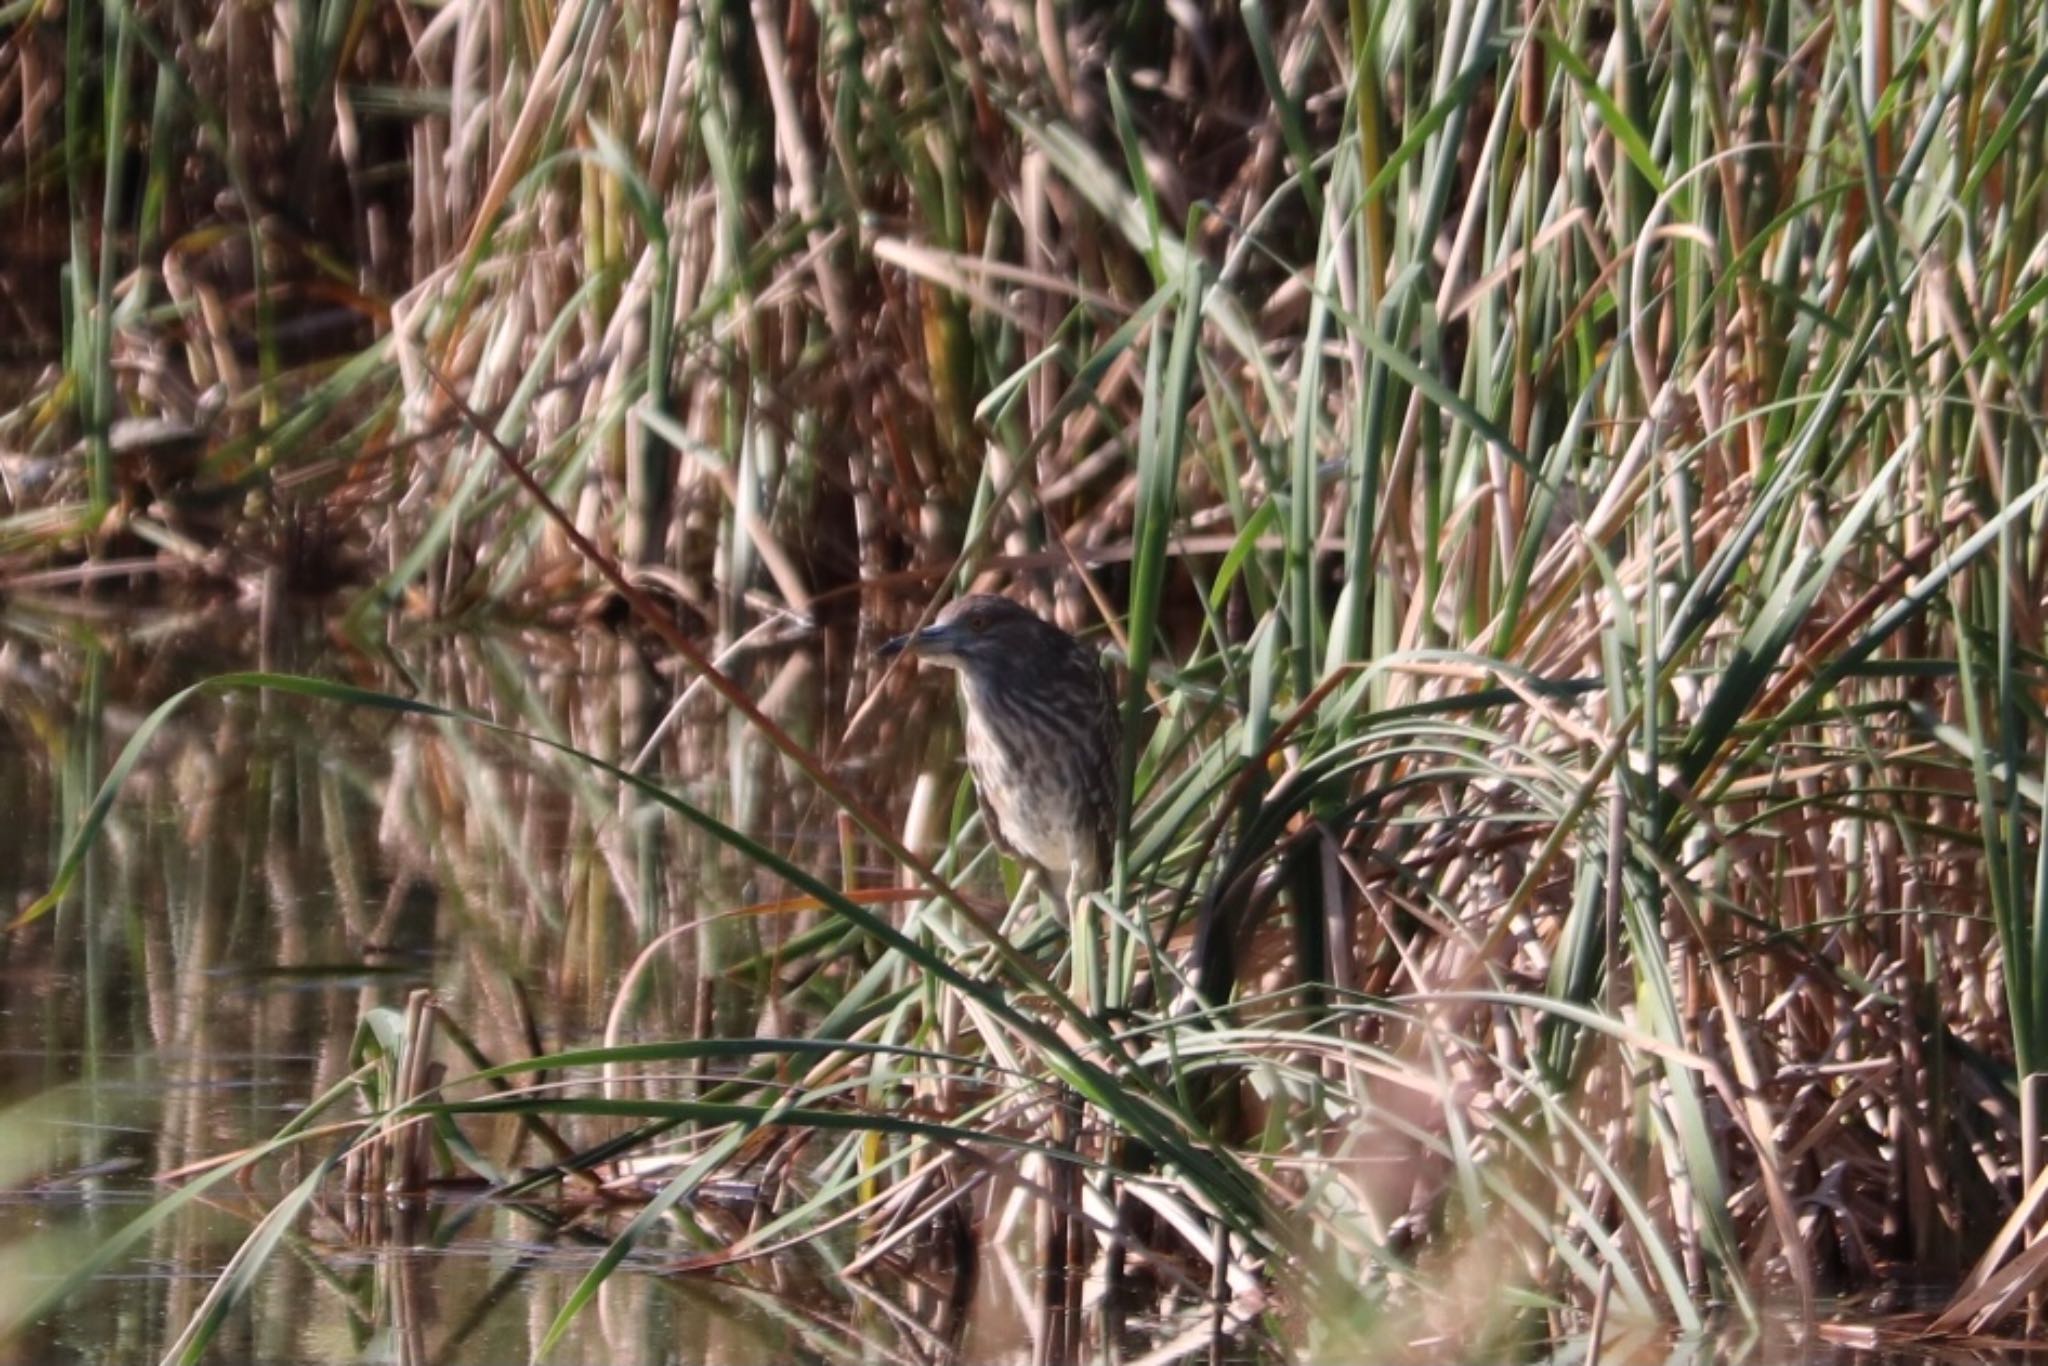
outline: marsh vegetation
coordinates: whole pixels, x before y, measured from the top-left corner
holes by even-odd
[[[51,1273],[0,1315],[48,1316],[179,1208],[242,1191],[247,1240],[178,1325],[172,1357],[195,1359],[287,1261],[408,1236],[383,1217],[438,1189],[567,1218],[601,1249],[525,1347],[566,1352],[624,1267],[753,1288],[798,1257],[834,1287],[928,1274],[939,1322],[998,1255],[1024,1251],[1040,1355],[1095,1350],[1099,1311],[1191,1311],[1256,1353],[1445,1359],[1524,1354],[1623,1323],[1695,1331],[1793,1318],[1808,1341],[2017,1333],[2048,1270],[2040,1242],[2048,990],[2042,403],[2048,402],[2048,19],[2028,5],[1534,3],[970,3],[140,4],[15,0],[0,51],[7,342],[0,444],[7,801],[30,813],[0,965],[17,980],[114,985],[141,1051],[164,1050],[225,945],[303,969],[308,890],[320,888],[322,955],[420,950],[402,991],[364,988],[289,1119],[154,1163],[163,1196],[121,1228],[10,1249]],[[1100,923],[1106,1012],[1077,1006],[1061,918],[987,848],[944,693],[872,657],[936,598],[998,584],[1100,645],[1122,681],[1126,809]],[[237,601],[253,606],[235,649],[197,669],[176,646]],[[241,761],[242,725],[336,735],[281,766]],[[109,605],[140,602],[148,628],[100,639]],[[1817,1309],[1883,1291],[1927,1312]],[[243,820],[201,822],[230,791]]]

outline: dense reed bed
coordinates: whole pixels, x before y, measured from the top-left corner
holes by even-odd
[[[2042,842],[2043,304],[2048,298],[2048,26],[2021,4],[1376,4],[621,4],[47,9],[25,1],[0,54],[12,228],[60,269],[9,268],[30,351],[55,356],[0,425],[8,463],[0,559],[15,590],[145,579],[329,591],[350,639],[431,621],[625,615],[842,825],[837,870],[646,767],[618,735],[580,736],[437,685],[354,690],[272,674],[220,677],[204,690],[411,713],[396,734],[512,729],[575,759],[576,788],[740,852],[757,881],[733,901],[806,915],[805,931],[745,967],[766,990],[749,1029],[547,1055],[429,1084],[430,1009],[368,1050],[355,1138],[276,1206],[218,1292],[231,1302],[323,1182],[359,1160],[513,1173],[406,1137],[496,1113],[630,1121],[635,1146],[556,1150],[547,1172],[643,1200],[614,1249],[668,1231],[706,1180],[738,1169],[775,1178],[743,1236],[704,1236],[707,1269],[861,1226],[885,1246],[1018,1236],[1034,1203],[1049,1303],[1129,1282],[1224,1303],[1280,1340],[1494,1351],[1619,1314],[1689,1326],[1913,1278],[1954,1291],[1939,1332],[1984,1331],[2022,1308],[2048,1264],[2025,1240],[2043,1199],[2039,1074],[2048,1066],[2048,845]],[[1129,829],[1099,914],[1113,1014],[1074,1008],[1061,929],[1030,889],[1005,908],[949,743],[923,740],[946,703],[866,658],[927,596],[1005,582],[1102,642],[1125,678]],[[750,649],[824,629],[814,730],[760,714],[729,674]],[[119,760],[38,910],[65,896],[147,735]]]

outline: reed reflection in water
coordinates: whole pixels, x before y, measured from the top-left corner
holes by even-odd
[[[557,752],[458,726],[253,691],[200,699],[169,718],[117,802],[73,895],[45,920],[1,941],[0,1090],[11,1104],[0,1246],[53,1263],[111,1237],[164,1189],[149,1178],[192,1171],[278,1132],[302,1105],[348,1078],[369,1023],[401,1014],[423,988],[442,1012],[448,1065],[504,1061],[603,1041],[781,1034],[816,1003],[776,984],[801,979],[820,913],[717,915],[787,895],[728,849]],[[108,765],[153,709],[183,686],[244,661],[436,700],[667,778],[693,803],[835,883],[858,881],[862,856],[759,744],[700,698],[669,717],[679,682],[628,638],[592,632],[465,634],[404,647],[386,664],[334,649],[317,630],[259,640],[255,624],[203,614],[99,621],[13,605],[0,635],[0,702],[9,734],[0,770],[0,905],[20,908],[42,892]],[[230,1356],[297,1360],[384,1347],[413,1360],[523,1360],[635,1203],[494,1200],[438,1162],[424,1196],[388,1199],[335,1182],[316,1197],[214,1347]],[[905,1239],[892,1276],[845,1280],[831,1266],[853,1253],[851,1237],[705,1275],[614,1275],[551,1360],[835,1359],[878,1334],[918,1357],[967,1342],[962,1311],[973,1297],[978,1355],[1029,1354],[1027,1270],[990,1259],[980,1295],[954,1281],[965,1261],[923,1255],[930,1238]],[[220,1270],[264,1213],[325,1155],[314,1141],[187,1206],[127,1251],[95,1288],[26,1336],[25,1355],[154,1359],[195,1316]],[[796,637],[730,658],[780,724],[813,741],[823,701],[820,643]],[[466,1119],[459,1138],[508,1173],[630,1130],[631,1121],[567,1115],[542,1142],[519,1116]],[[707,1186],[689,1220],[705,1227],[757,1217],[747,1181]],[[610,1067],[606,1092],[694,1094],[704,1077]],[[645,1239],[633,1263],[659,1270],[702,1250],[685,1237]]]

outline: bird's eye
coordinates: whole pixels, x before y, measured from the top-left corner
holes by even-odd
[[[977,634],[984,633],[987,627],[988,620],[985,614],[977,612],[970,615],[967,623],[970,629]]]

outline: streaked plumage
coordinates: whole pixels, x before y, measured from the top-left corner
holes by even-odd
[[[927,661],[957,670],[965,724],[966,755],[992,836],[1004,850],[1039,867],[1055,887],[1064,887],[1070,909],[1078,897],[1101,887],[1109,872],[1117,815],[1115,787],[1120,747],[1116,700],[1096,654],[1067,633],[1006,598],[978,594],[950,603],[926,630],[888,642],[884,654],[906,649]]]

